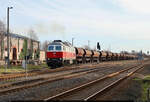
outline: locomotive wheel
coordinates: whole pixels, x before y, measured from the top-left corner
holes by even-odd
[[[48,67],[51,67],[49,63],[47,63]]]

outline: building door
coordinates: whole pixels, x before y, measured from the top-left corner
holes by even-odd
[[[15,48],[13,48],[13,60],[17,60],[17,49]]]

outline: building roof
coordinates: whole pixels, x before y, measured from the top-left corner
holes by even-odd
[[[26,39],[30,39],[30,38],[22,35],[11,33],[10,32],[10,36],[14,38],[19,38]],[[40,41],[32,39],[32,40],[36,42],[40,42]],[[5,35],[7,35],[6,32]]]

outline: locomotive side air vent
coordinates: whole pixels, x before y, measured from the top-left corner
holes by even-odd
[[[54,40],[54,42],[63,42],[60,40]]]

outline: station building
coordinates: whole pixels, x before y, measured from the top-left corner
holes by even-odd
[[[31,39],[27,37],[17,34],[13,34],[11,33],[9,37],[10,41],[9,39],[9,46],[10,50],[9,48],[10,55],[9,53],[10,58],[9,56],[10,61],[18,61],[24,59],[22,58],[21,57],[21,53],[23,52],[24,48],[25,41],[26,41],[27,47],[27,51],[33,54],[32,55],[31,57],[30,55],[30,59],[35,60],[35,59],[39,59],[39,57],[40,55],[37,56],[37,53],[40,52],[39,46],[40,42],[36,40]],[[5,60],[5,57],[7,57],[7,35],[5,35],[3,40],[0,44],[1,44],[0,49],[0,59],[1,61]]]

